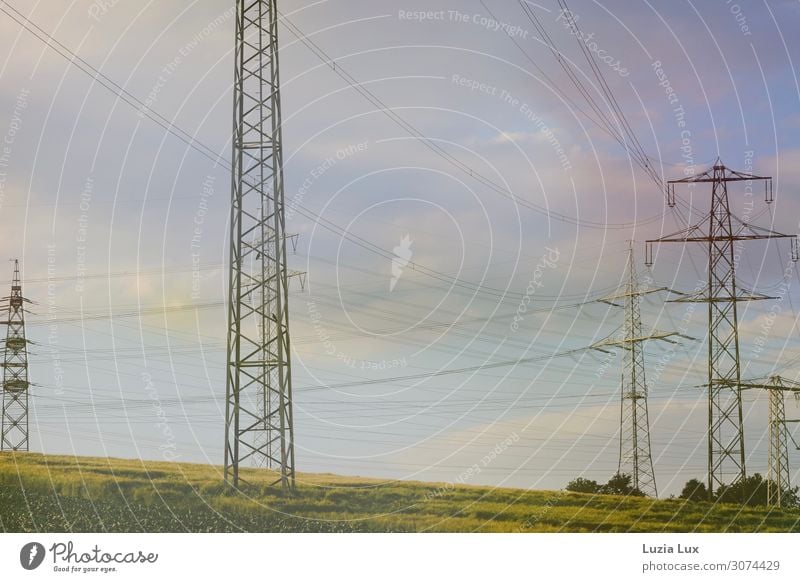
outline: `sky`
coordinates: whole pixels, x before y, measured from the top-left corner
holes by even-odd
[[[644,241],[678,231],[708,213],[711,192],[703,185],[679,188],[680,206],[668,208],[663,191],[636,161],[635,151],[659,180],[680,179],[722,160],[728,167],[774,178],[775,201],[767,206],[759,189],[730,188],[731,212],[758,225],[792,235],[800,231],[800,87],[798,80],[800,5],[797,1],[571,1],[568,7],[602,79],[595,75],[558,1],[372,2],[279,2],[281,89],[288,231],[299,236],[288,267],[307,275],[292,278],[290,310],[297,466],[299,471],[534,488],[560,488],[577,475],[604,481],[618,468],[621,357],[581,349],[619,332],[622,311],[596,302],[624,282],[628,240],[634,240],[637,270],[653,284],[691,292],[705,276],[705,248],[662,244],[651,268],[644,264]],[[225,323],[228,241],[234,20],[233,2],[20,2],[0,2],[0,140],[0,240],[6,259],[21,259],[25,294],[31,301],[31,450],[57,454],[100,455],[221,464],[224,438]],[[645,329],[676,330],[694,338],[676,345],[649,343],[646,352],[653,460],[660,494],[677,494],[686,480],[706,474],[705,315],[701,305],[665,302],[669,296],[653,294],[641,300]],[[741,287],[780,298],[740,305],[742,376],[800,375],[797,320],[800,283],[785,240],[744,244],[736,273]],[[748,471],[765,473],[767,464],[767,394],[750,391],[744,397]],[[793,480],[800,478],[800,453],[790,451]],[[787,397],[787,417],[800,417],[800,408]],[[324,54],[310,50],[297,36],[304,33]],[[614,139],[627,126],[637,142]]]

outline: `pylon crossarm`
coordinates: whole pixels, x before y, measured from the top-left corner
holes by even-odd
[[[770,234],[754,234],[734,234],[727,236],[716,237],[703,235],[699,236],[686,236],[681,238],[657,239],[645,241],[647,244],[673,242],[708,242],[731,241],[743,241],[760,240],[778,238],[796,238],[796,235],[788,235],[780,233]]]
[[[39,305],[39,303],[31,300],[27,298],[23,297],[21,299],[15,297],[15,299],[19,301],[20,299],[23,303]],[[14,296],[5,296],[1,298],[0,299],[0,303],[6,303]]]
[[[760,389],[787,392],[796,394],[800,394],[800,383],[780,376],[772,376],[765,378],[756,378],[737,381],[727,380],[719,380],[716,385],[738,386],[742,389]]]
[[[734,236],[737,237],[733,240],[756,240],[764,238],[790,238],[797,239],[797,234],[787,234],[776,231],[744,222],[739,219],[735,215],[731,215],[732,221],[734,220],[739,223],[740,228]],[[739,233],[750,231],[751,235],[743,235]]]
[[[763,176],[732,170],[724,166],[717,160],[716,164],[704,172],[680,179],[672,180],[668,181],[667,184],[680,184],[709,182],[748,181],[767,180],[771,181],[772,177]],[[717,171],[721,171],[722,175],[721,177],[717,175]]]
[[[707,218],[699,223],[656,239],[649,239],[645,241],[646,246],[650,246],[654,243],[681,243],[701,238],[695,235],[698,233],[703,233],[703,224],[709,220]]]
[[[759,293],[739,293],[735,296],[721,296],[709,297],[702,292],[690,294],[676,299],[667,300],[668,303],[724,303],[763,300],[778,299],[778,297],[764,295]]]
[[[601,351],[606,347],[625,347],[630,344],[652,340],[658,340],[673,344],[680,343],[670,339],[673,337],[680,337],[685,339],[694,340],[695,338],[676,332],[656,332],[649,335],[618,339],[606,338],[590,346],[590,348]]]
[[[636,296],[636,297],[643,296],[664,291],[667,292],[673,292],[672,290],[666,287],[657,287],[659,288],[641,289],[631,292],[621,292],[598,299],[597,302],[604,303],[617,307],[623,308],[625,306],[614,302],[619,299],[623,299]]]
[[[771,376],[770,379],[772,381],[786,387],[795,389],[800,394],[800,382],[786,378],[782,376]]]

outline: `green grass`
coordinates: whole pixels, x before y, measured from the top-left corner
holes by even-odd
[[[400,532],[430,531],[447,532],[689,532],[800,532],[800,512],[728,505],[557,492],[370,479],[322,474],[299,474],[297,492],[287,496],[271,484],[276,475],[266,470],[245,469],[242,476],[249,482],[239,493],[224,488],[220,466],[98,458],[3,453],[0,457],[0,529],[7,532],[91,532],[95,531],[124,532]]]

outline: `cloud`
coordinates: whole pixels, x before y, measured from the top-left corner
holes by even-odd
[[[488,144],[499,145],[513,143],[524,143],[528,142],[541,143],[545,143],[548,141],[548,137],[541,131],[535,132],[513,131],[501,132],[488,140]],[[551,128],[554,133],[560,133],[558,128]]]

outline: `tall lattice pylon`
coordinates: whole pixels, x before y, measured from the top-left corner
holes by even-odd
[[[767,485],[767,502],[769,506],[781,507],[783,503],[783,497],[791,488],[791,481],[789,467],[789,453],[788,443],[791,438],[788,430],[785,412],[785,393],[793,393],[796,397],[800,397],[800,383],[775,375],[768,378],[766,382],[754,380],[743,381],[740,385],[741,389],[763,389],[768,391],[769,399],[768,433],[769,439]]]
[[[625,313],[622,338],[610,338],[596,343],[591,347],[604,351],[604,347],[618,347],[624,350],[620,411],[619,448],[618,472],[630,475],[632,479],[632,486],[646,495],[657,497],[657,487],[651,452],[645,360],[643,348],[646,341],[659,340],[675,343],[670,337],[681,335],[675,332],[653,332],[645,336],[643,330],[640,309],[640,296],[669,290],[665,288],[647,288],[640,286],[635,266],[633,246],[631,241],[628,254],[627,271],[627,281],[617,292],[599,301],[623,308]]]
[[[280,472],[276,481],[286,490],[295,487],[295,471],[288,306],[288,280],[286,248],[279,67],[278,58],[278,16],[276,0],[236,0],[232,195],[226,398],[225,479],[236,488],[240,482],[240,464],[255,456],[268,457],[268,464]],[[254,438],[261,431],[267,438]]]
[[[2,438],[0,450],[21,451],[29,451],[29,429],[28,425],[29,397],[29,387],[27,342],[25,331],[25,305],[28,301],[23,297],[18,260],[15,260],[10,297],[5,298],[8,304],[7,320],[3,322],[7,325],[7,334],[4,347],[2,398]]]
[[[738,302],[769,297],[737,288],[735,272],[737,250],[735,243],[753,240],[780,238],[792,238],[792,259],[797,260],[797,240],[795,235],[786,235],[746,223],[731,213],[728,196],[728,182],[735,182],[764,182],[766,203],[772,202],[772,178],[730,170],[718,160],[712,168],[698,175],[669,182],[669,204],[674,205],[676,184],[710,183],[712,187],[710,212],[700,222],[674,234],[648,241],[646,251],[646,263],[652,264],[654,243],[678,242],[682,243],[697,242],[704,244],[708,250],[707,275],[707,288],[699,294],[674,300],[708,303],[708,372],[707,377],[708,399],[708,491],[711,498],[720,485],[737,483],[746,476],[744,436],[742,421],[741,378],[738,323]]]

